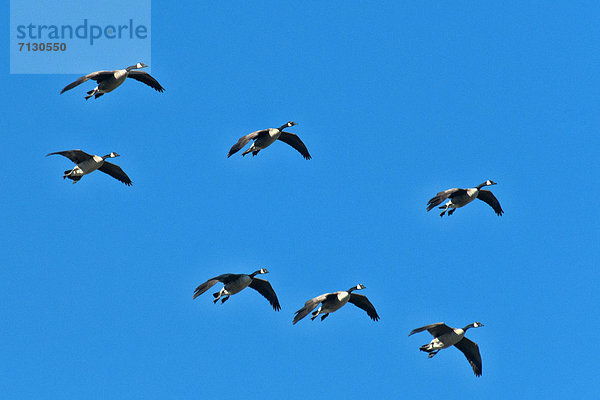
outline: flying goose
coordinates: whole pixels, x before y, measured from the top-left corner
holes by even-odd
[[[214,304],[220,299],[223,304],[230,296],[239,292],[247,287],[251,287],[267,299],[275,311],[279,311],[281,308],[277,297],[271,285],[268,281],[254,277],[257,275],[268,273],[267,269],[262,268],[250,274],[236,274],[226,273],[212,278],[198,286],[195,290],[193,299],[204,293],[218,282],[224,283],[224,287],[220,291],[213,294],[215,298]]]
[[[118,87],[128,78],[132,78],[145,84],[162,93],[164,89],[152,76],[145,72],[136,70],[149,66],[141,62],[123,69],[110,71],[96,71],[81,77],[68,85],[62,89],[61,94],[77,86],[90,79],[94,80],[99,84],[92,90],[87,92],[86,100],[93,96],[97,98],[101,96],[105,93],[109,93]]]
[[[244,147],[250,140],[254,140],[254,143],[247,150],[242,153],[242,157],[251,152],[254,156],[258,154],[260,150],[265,149],[277,140],[281,140],[294,148],[307,160],[312,158],[304,144],[298,136],[292,133],[283,131],[283,129],[297,125],[294,121],[290,121],[278,128],[279,129],[270,128],[253,132],[240,138],[237,143],[232,146],[228,154],[228,158],[235,153]]]
[[[46,156],[58,154],[67,157],[77,165],[71,170],[64,171],[63,179],[67,178],[72,180],[74,184],[79,181],[83,176],[92,172],[97,169],[107,174],[120,181],[128,186],[132,186],[132,181],[119,166],[105,161],[108,158],[114,158],[119,156],[119,154],[112,152],[104,156],[91,155],[81,150],[69,150],[65,151],[55,152],[47,154]]]
[[[498,216],[500,216],[504,213],[497,198],[489,191],[481,189],[485,186],[496,185],[496,182],[487,179],[485,182],[474,188],[463,189],[457,188],[449,189],[438,193],[428,201],[427,207],[427,211],[429,211],[443,202],[444,200],[449,199],[447,203],[439,207],[444,211],[440,214],[441,218],[449,208],[448,215],[452,215],[456,209],[464,206],[468,204],[476,198],[477,198],[485,202],[492,207]]]
[[[295,324],[306,316],[317,307],[320,302],[321,306],[312,314],[311,320],[313,320],[322,313],[321,320],[323,320],[331,313],[336,311],[349,302],[366,311],[369,317],[374,321],[380,320],[374,307],[367,297],[363,295],[352,293],[355,290],[360,290],[366,288],[361,283],[345,291],[339,291],[332,293],[326,293],[309,300],[305,304],[302,308],[297,311],[292,323]]]
[[[420,350],[429,353],[428,358],[432,358],[441,350],[449,347],[453,345],[459,349],[466,357],[472,368],[476,376],[481,376],[482,372],[482,361],[478,345],[464,336],[467,330],[471,328],[476,328],[484,326],[481,322],[475,322],[460,329],[454,329],[448,326],[445,323],[441,322],[428,325],[412,330],[409,335],[427,330],[434,338],[431,342],[420,347]]]

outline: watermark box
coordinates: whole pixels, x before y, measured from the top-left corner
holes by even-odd
[[[94,1],[82,0],[59,0],[51,1],[29,0],[10,0],[10,73],[19,74],[45,74],[50,73],[83,74],[102,69],[118,69],[141,62],[151,65],[151,0],[98,0]]]

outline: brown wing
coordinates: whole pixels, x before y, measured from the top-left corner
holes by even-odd
[[[477,198],[485,202],[492,207],[498,216],[501,216],[504,212],[501,207],[499,202],[492,192],[485,190],[480,190],[478,194]]]
[[[197,297],[205,292],[213,286],[218,282],[219,282],[219,279],[215,278],[213,278],[203,283],[196,288],[194,292],[193,299],[197,298]]]
[[[304,144],[298,136],[292,133],[286,132],[282,132],[278,139],[286,143],[291,146],[295,149],[307,160],[312,158]]]
[[[434,338],[442,335],[446,333],[453,332],[453,328],[448,327],[445,323],[441,322],[440,323],[436,323],[428,325],[412,330],[409,334],[409,336],[427,330]]]
[[[84,161],[88,160],[93,157],[93,156],[89,154],[77,149],[78,150],[72,150],[56,152],[50,153],[45,156],[54,155],[60,155],[64,156],[69,159],[76,164],[78,164]]]
[[[120,167],[114,164],[105,161],[102,166],[97,169],[109,175],[123,183],[129,186],[133,185],[130,179]]]
[[[271,285],[268,281],[257,278],[253,278],[249,286],[254,289],[267,299],[275,311],[279,311],[281,308],[277,297]]]
[[[260,130],[251,133],[240,138],[237,143],[232,146],[227,156],[228,158],[235,153],[245,146],[250,140],[254,140],[258,138],[260,135],[264,135],[269,131],[265,130]]]
[[[427,206],[427,211],[429,211],[435,207],[440,204],[448,198],[454,196],[452,195],[460,194],[462,190],[462,192],[466,193],[465,189],[453,188],[438,193],[428,201]]]
[[[362,309],[367,312],[368,316],[374,321],[376,321],[380,318],[377,313],[374,307],[367,297],[363,295],[354,293],[350,293],[349,302]]]
[[[114,71],[97,71],[81,77],[75,81],[64,87],[60,93],[61,94],[85,82],[90,79],[97,81],[98,83],[107,78],[114,76]]]
[[[212,278],[201,284],[196,288],[193,298],[194,299],[205,292],[213,286],[218,282],[227,283],[239,277],[241,275],[239,274],[225,273],[227,274],[222,274],[213,278]]]
[[[478,345],[474,342],[470,340],[465,337],[464,338],[454,345],[454,346],[458,348],[466,357],[473,370],[474,374],[478,377],[482,375],[482,361]]]
[[[164,88],[160,85],[156,79],[146,72],[142,71],[133,70],[128,73],[128,78],[132,78],[145,84],[151,87],[159,92],[163,92]]]
[[[326,293],[309,300],[305,304],[302,308],[295,312],[296,315],[294,316],[293,325],[303,318],[316,308],[318,304],[325,300],[327,296],[332,293]]]

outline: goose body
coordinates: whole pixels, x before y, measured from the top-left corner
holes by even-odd
[[[101,167],[105,163],[104,158],[96,155],[92,155],[92,157],[76,165],[73,169],[72,175],[77,175],[82,176],[90,173]]]
[[[132,181],[120,167],[105,160],[108,158],[114,158],[119,156],[119,154],[112,152],[104,156],[92,155],[78,149],[50,153],[46,155],[61,155],[69,159],[77,165],[70,170],[64,171],[63,179],[67,178],[73,181],[73,183],[77,183],[83,176],[98,170],[107,174],[120,181],[128,186],[132,186]]]
[[[495,185],[496,183],[490,180],[488,180],[474,188],[463,189],[459,188],[453,188],[438,193],[428,201],[427,207],[427,211],[429,211],[440,204],[448,198],[448,202],[440,207],[439,208],[443,210],[440,216],[443,217],[443,216],[449,208],[448,215],[452,215],[457,208],[461,208],[470,203],[475,199],[479,199],[485,202],[492,207],[498,216],[500,216],[504,213],[497,198],[489,191],[481,189],[486,186]]]
[[[73,88],[90,79],[95,80],[98,85],[93,89],[87,93],[86,100],[93,96],[97,98],[116,89],[128,78],[132,78],[146,84],[151,87],[160,92],[164,92],[164,88],[152,76],[145,72],[136,70],[147,67],[147,65],[142,63],[138,63],[123,69],[108,71],[96,71],[81,77],[61,90],[61,94]]]
[[[249,149],[242,153],[242,156],[251,152],[256,153],[262,149],[266,148],[275,142],[282,134],[282,130],[273,128],[266,129],[266,134],[260,135],[257,137]]]
[[[309,300],[305,304],[302,308],[297,311],[292,323],[295,324],[306,316],[320,304],[322,305],[315,311],[312,314],[311,320],[313,320],[320,314],[323,321],[329,314],[340,309],[349,302],[364,310],[374,322],[380,319],[374,307],[367,297],[359,294],[351,293],[355,290],[363,290],[365,286],[360,284],[345,291],[339,291],[331,293],[326,293]]]
[[[244,289],[250,287],[257,291],[270,302],[275,311],[279,311],[281,308],[277,297],[271,285],[268,281],[262,279],[256,278],[256,275],[269,273],[265,268],[262,268],[250,274],[234,274],[228,273],[217,276],[203,283],[196,288],[193,297],[194,299],[204,293],[218,282],[224,283],[223,287],[220,291],[213,294],[215,305],[220,298],[222,303],[228,300],[230,296],[238,293]]]
[[[294,122],[290,121],[278,128],[269,128],[253,132],[240,138],[237,143],[232,146],[228,153],[228,158],[248,144],[252,140],[254,141],[248,149],[242,153],[242,157],[251,152],[253,156],[258,154],[260,150],[265,149],[278,140],[281,140],[294,148],[306,159],[312,159],[306,147],[299,137],[292,133],[283,131],[286,128],[298,125]]]
[[[466,331],[471,328],[483,327],[483,323],[475,322],[463,328],[451,328],[442,322],[428,325],[414,329],[409,335],[427,330],[433,337],[431,342],[420,347],[420,350],[428,353],[428,358],[432,358],[441,350],[453,346],[457,347],[464,354],[471,366],[476,376],[481,376],[482,372],[482,362],[479,350],[478,345],[465,337]]]

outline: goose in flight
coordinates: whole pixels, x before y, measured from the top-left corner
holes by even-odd
[[[77,165],[71,170],[64,171],[63,179],[67,178],[71,180],[75,183],[79,181],[83,176],[92,172],[98,170],[107,174],[118,180],[128,186],[132,186],[132,182],[125,172],[120,167],[105,160],[108,158],[114,158],[119,156],[119,154],[112,152],[104,156],[91,155],[81,150],[69,150],[65,151],[55,152],[45,155],[61,155],[69,159]]]
[[[93,96],[97,98],[112,91],[118,87],[128,78],[132,78],[145,84],[162,93],[165,89],[160,85],[156,79],[146,72],[137,70],[148,66],[142,63],[138,63],[124,69],[108,71],[96,71],[81,77],[68,85],[62,89],[61,94],[91,79],[96,81],[98,85],[92,90],[87,92],[86,100]]]
[[[447,203],[438,208],[443,209],[440,215],[442,218],[443,216],[449,208],[448,215],[452,215],[456,209],[464,206],[470,203],[476,198],[485,202],[492,207],[498,216],[500,216],[504,213],[497,198],[489,191],[481,189],[485,186],[496,185],[496,182],[488,180],[474,188],[463,189],[457,188],[449,189],[438,193],[428,201],[427,207],[427,211],[429,211],[443,202],[444,200],[449,199]]]
[[[432,335],[434,339],[429,343],[420,347],[420,350],[428,353],[428,358],[432,358],[442,349],[448,348],[453,345],[461,351],[465,355],[475,374],[478,377],[482,375],[482,361],[478,345],[464,336],[467,330],[471,328],[476,328],[484,326],[481,322],[475,322],[468,325],[461,329],[454,329],[448,326],[445,323],[441,322],[428,325],[412,330],[409,335],[427,330]]]
[[[268,273],[267,269],[263,268],[250,274],[234,274],[228,273],[217,276],[208,280],[197,287],[194,292],[193,299],[204,293],[218,282],[224,283],[224,287],[220,291],[213,294],[214,298],[215,305],[220,298],[222,304],[229,299],[230,295],[238,293],[247,287],[250,287],[258,292],[267,299],[275,311],[279,311],[281,308],[277,297],[271,285],[268,281],[262,279],[256,278],[256,275]]]
[[[307,160],[312,158],[304,144],[298,136],[292,133],[283,131],[283,129],[297,125],[294,121],[290,121],[278,128],[279,129],[270,128],[253,132],[240,138],[237,143],[232,146],[228,154],[228,158],[248,144],[249,141],[254,140],[254,143],[247,150],[242,153],[242,157],[251,152],[254,156],[258,154],[260,150],[265,149],[277,140],[281,140],[294,148]]]
[[[314,320],[318,315],[322,314],[321,321],[325,319],[329,314],[336,311],[349,302],[366,311],[368,316],[375,322],[380,318],[372,304],[367,297],[353,292],[355,290],[361,290],[365,288],[361,283],[345,291],[339,291],[332,293],[326,293],[316,297],[307,301],[304,306],[296,312],[292,323],[295,324],[306,316],[312,311],[321,303],[321,306],[315,311],[312,314],[311,320]]]

